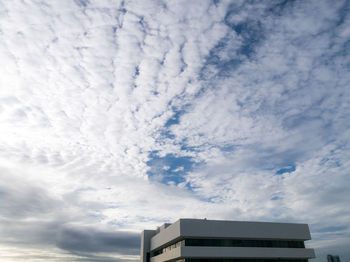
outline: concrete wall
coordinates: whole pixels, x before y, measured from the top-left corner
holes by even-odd
[[[284,239],[289,240],[307,240],[311,239],[309,228],[307,224],[276,223],[264,222],[250,222],[228,221],[209,220],[187,219],[180,219],[180,236],[185,237],[228,238],[262,239],[273,239],[280,240]]]
[[[181,247],[176,247],[178,248],[171,249],[171,250],[154,257],[152,257],[150,262],[159,262],[168,261],[173,259],[180,258],[181,256]]]
[[[295,248],[268,248],[246,247],[181,247],[181,257],[192,258],[242,258],[280,258],[299,259],[314,258],[315,254],[313,249]]]
[[[182,237],[211,238],[217,238],[260,239],[291,240],[307,240],[311,239],[309,228],[307,224],[278,223],[262,222],[251,222],[229,221],[210,220],[192,219],[180,219],[166,228],[161,228],[160,232],[151,239],[151,250],[158,248],[171,241],[175,241]]]
[[[145,230],[142,235],[141,254],[141,262],[146,262],[146,254],[151,250],[172,244],[185,237],[202,238],[220,238],[253,239],[278,240],[297,240],[302,241],[311,239],[309,228],[307,224],[278,223],[262,222],[251,222],[229,221],[190,219],[181,219],[170,225],[159,228],[159,233],[155,230]],[[186,257],[199,258],[296,258],[315,258],[314,249],[294,248],[269,248],[247,247],[209,247],[189,246],[187,247],[178,247],[151,258],[151,262],[157,262],[168,261],[173,259]]]
[[[142,262],[146,262],[147,252],[151,251],[150,250],[150,248],[151,238],[156,234],[156,230],[144,230],[141,235],[141,240],[140,257],[140,261]]]
[[[303,259],[314,258],[315,254],[313,249],[295,248],[265,248],[243,247],[178,247],[154,257],[151,258],[151,262],[159,262],[170,261],[175,259],[184,258],[208,258],[206,259],[215,258],[252,258],[263,258],[267,259],[272,258],[297,259]]]
[[[171,241],[176,241],[180,236],[180,221],[182,220],[178,220],[166,228],[165,229],[161,229],[160,232],[151,239],[151,250],[153,250]]]

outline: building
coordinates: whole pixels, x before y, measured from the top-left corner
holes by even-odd
[[[171,224],[165,224],[155,230],[145,230],[142,232],[141,245],[141,262],[162,262],[166,261],[177,262],[278,262],[307,262],[309,258],[314,258],[315,254],[313,249],[305,248],[304,241],[311,239],[308,224],[277,223],[261,222],[246,222],[193,219],[181,219]]]
[[[327,255],[327,261],[330,262],[340,262],[340,260],[339,256],[335,255]]]

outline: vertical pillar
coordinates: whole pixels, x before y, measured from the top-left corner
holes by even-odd
[[[150,247],[151,238],[156,234],[156,230],[144,230],[142,233],[141,237],[141,241],[140,258],[140,262],[150,262],[149,260],[150,256],[149,254],[151,246]],[[148,257],[147,255],[148,252]]]

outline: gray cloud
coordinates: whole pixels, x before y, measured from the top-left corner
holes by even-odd
[[[139,253],[140,239],[140,234],[138,233],[124,232],[126,231],[115,232],[97,231],[91,228],[64,228],[60,233],[57,241],[57,245],[59,248],[73,252],[85,252],[89,253],[104,252],[117,252],[123,254],[132,254],[134,255]]]
[[[0,203],[0,208],[2,217],[16,219],[31,217],[36,216],[39,214],[43,216],[48,215],[54,212],[56,208],[60,208],[63,204],[58,201],[50,198],[47,193],[43,188],[35,186],[30,186],[26,185],[24,181],[17,180],[8,178],[8,181],[2,180],[0,184],[0,195],[2,200]],[[5,177],[4,173],[6,172],[3,168],[0,172],[2,172],[2,176]]]

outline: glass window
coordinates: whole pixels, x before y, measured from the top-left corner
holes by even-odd
[[[214,246],[219,247],[217,246],[228,247],[256,247],[291,248],[306,248],[303,241],[279,240],[263,240],[241,239],[200,239],[188,238],[179,241],[170,245],[157,250],[153,250],[150,255],[153,257],[163,253],[168,252],[173,249],[183,246]],[[247,259],[242,262],[249,262]],[[261,260],[260,260],[257,262],[266,262]],[[297,261],[300,262],[300,260]]]

